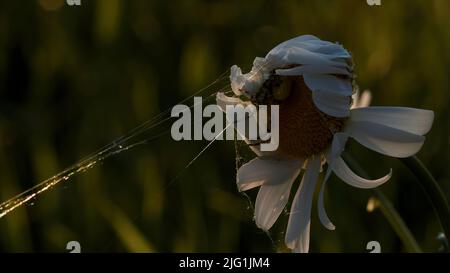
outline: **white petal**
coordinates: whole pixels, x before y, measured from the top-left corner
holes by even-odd
[[[267,62],[265,58],[257,57],[254,60],[253,64],[252,71],[264,71],[268,69],[267,66]]]
[[[346,50],[340,45],[332,43],[328,43],[330,44],[320,46],[316,49],[313,51],[320,53],[325,54],[331,58],[334,59],[340,58],[345,59],[350,59],[351,57],[350,53]]]
[[[305,74],[304,79],[306,84],[313,93],[317,90],[320,90],[324,92],[335,93],[345,96],[351,97],[353,92],[352,83],[348,80],[340,79],[335,76],[331,75],[311,74]],[[349,105],[346,106],[349,107]]]
[[[371,92],[368,90],[366,90],[361,93],[358,92],[353,94],[352,96],[353,100],[353,105],[352,103],[351,109],[354,109],[363,107],[367,107],[371,104],[372,96]]]
[[[262,185],[276,185],[288,182],[294,180],[298,175],[303,162],[296,160],[290,160],[277,157],[256,157],[256,158],[245,164],[240,167],[237,173],[237,184],[240,192]]]
[[[285,183],[274,185],[261,185],[255,204],[255,221],[257,226],[262,229],[266,231],[270,229],[277,219],[283,210],[286,205],[288,201],[291,188],[295,178]]]
[[[335,159],[339,158],[344,150],[346,143],[348,139],[348,135],[344,133],[335,133],[332,141],[331,150],[327,153],[326,157],[328,164],[328,168],[321,187],[318,200],[318,210],[319,218],[321,222],[327,229],[332,230],[336,229],[334,225],[329,218],[326,212],[324,204],[324,194],[327,182],[331,174],[332,169],[332,165]]]
[[[282,67],[291,64],[319,64],[349,68],[346,60],[351,58],[350,54],[340,45],[326,41],[321,40],[314,36],[310,35],[304,35],[286,41],[278,45],[267,54],[266,59],[274,63],[279,63],[274,67]]]
[[[352,58],[348,51],[339,44],[321,40],[315,37],[311,39],[305,39],[301,40],[299,39],[294,39],[286,42],[290,42],[289,46],[294,47],[292,46],[301,47],[315,53],[320,53],[326,55],[330,58],[336,59],[337,58],[347,59]],[[285,48],[289,45],[284,45]]]
[[[333,162],[331,166],[335,174],[342,180],[348,184],[352,186],[364,189],[368,189],[377,187],[389,180],[392,174],[392,168],[387,175],[379,179],[371,180],[360,177],[352,171],[341,157],[333,160]]]
[[[242,95],[246,95],[248,96],[258,91],[264,82],[268,77],[266,69],[274,70],[272,69],[267,61],[261,58],[256,58],[254,62],[255,65],[249,73],[243,74],[241,70],[238,66],[234,65],[231,67],[230,78],[231,86],[234,93],[239,96]]]
[[[234,65],[231,67],[230,76],[230,80],[232,89],[235,94],[239,96],[240,95],[242,95],[242,91],[241,90],[245,82],[245,78],[243,75],[241,70],[238,66]]]
[[[345,75],[349,76],[351,73],[346,69],[332,66],[314,65],[301,65],[292,68],[286,69],[278,69],[274,72],[278,75],[285,76],[291,76],[302,75],[306,73],[315,74],[338,74]]]
[[[292,249],[298,248],[303,252],[307,252],[309,248],[309,231],[312,201],[312,200],[321,164],[320,157],[315,157],[309,161],[301,183],[297,191],[291,207],[291,210],[288,223],[285,240],[287,246]]]
[[[312,91],[313,100],[316,106],[323,112],[329,115],[337,117],[346,117],[349,115],[352,90],[352,84],[347,80],[343,80],[331,75],[308,74],[304,74],[304,79],[306,84]]]
[[[425,137],[390,127],[376,123],[365,121],[353,121],[351,118],[343,131],[348,134],[361,144],[368,148],[388,156],[402,158],[411,156],[415,154],[419,151],[423,144]]]
[[[246,107],[247,103],[236,97],[231,97],[227,96],[223,93],[222,92],[218,92],[216,95],[216,103],[220,108],[223,112],[226,112],[226,106],[229,105],[236,105],[241,104]]]
[[[318,201],[318,210],[319,218],[321,222],[327,229],[331,230],[335,230],[335,226],[329,218],[326,212],[326,210],[324,204],[324,194],[326,186],[326,184],[331,174],[332,169],[329,162],[329,165],[323,182],[320,191]]]
[[[318,53],[312,52],[303,48],[299,47],[291,46],[293,47],[281,48],[277,50],[272,50],[267,54],[266,59],[273,67],[281,67],[286,66],[291,64],[314,65],[326,65],[339,67],[348,68],[348,63],[341,61],[335,61],[330,58],[325,54]]]
[[[309,252],[310,232],[310,224],[307,225],[307,226],[301,234],[295,241],[292,245],[293,247],[293,253],[307,253]]]
[[[286,63],[286,59],[284,59],[284,56],[288,53],[286,52],[292,48],[301,46],[303,42],[322,42],[321,40],[314,36],[310,35],[302,35],[304,36],[299,36],[281,43],[275,47],[267,54],[265,59],[268,61],[272,62],[273,67],[280,67],[288,65],[294,63]],[[298,64],[302,64],[304,63],[300,63]]]
[[[418,135],[425,135],[431,128],[434,117],[434,111],[403,107],[366,107],[352,110],[351,113],[351,119],[354,121],[367,121],[380,124]]]
[[[338,157],[340,157],[342,152],[344,151],[346,143],[348,139],[348,135],[344,133],[339,132],[334,134],[333,137],[331,148],[331,150],[329,154],[327,154],[327,161],[329,162]]]
[[[317,108],[323,112],[331,116],[338,117],[345,117],[349,116],[350,112],[350,97],[341,95],[336,93],[325,92],[321,90],[316,90],[312,95],[313,101]]]

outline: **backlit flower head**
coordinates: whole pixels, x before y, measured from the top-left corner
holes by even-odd
[[[293,183],[303,169],[305,170],[291,206],[285,240],[287,246],[297,252],[308,252],[309,248],[311,207],[313,195],[319,175],[324,164],[328,164],[318,200],[319,217],[323,225],[330,230],[335,228],[326,214],[323,203],[323,195],[326,183],[332,171],[346,183],[359,188],[372,188],[380,185],[389,180],[392,171],[380,179],[370,180],[357,176],[340,157],[349,136],[370,149],[388,156],[397,157],[407,157],[413,155],[419,151],[425,139],[424,135],[430,130],[434,116],[433,111],[401,107],[367,107],[371,98],[370,93],[355,94],[357,89],[354,83],[353,65],[351,54],[339,44],[323,41],[312,35],[305,35],[284,42],[275,47],[263,58],[255,58],[251,71],[245,74],[236,65],[231,68],[230,81],[235,97],[228,97],[221,93],[217,94],[217,103],[222,109],[227,105],[246,104],[263,105],[279,105],[279,148],[273,152],[261,152],[258,148],[258,143],[246,140],[258,157],[240,167],[237,174],[237,184],[240,191],[259,187],[255,208],[255,222],[262,230],[269,230],[282,212],[288,201]]]

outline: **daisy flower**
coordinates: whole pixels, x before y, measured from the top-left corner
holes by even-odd
[[[224,110],[227,105],[279,105],[279,148],[273,152],[262,152],[257,142],[246,139],[251,149],[256,153],[257,157],[240,167],[237,173],[237,185],[240,192],[259,187],[259,191],[256,200],[254,218],[257,226],[266,231],[270,229],[284,209],[289,199],[292,186],[298,175],[304,170],[301,182],[295,194],[290,210],[285,239],[286,246],[296,252],[309,252],[311,206],[318,178],[323,166],[327,165],[324,180],[321,187],[318,200],[318,212],[320,220],[325,227],[331,230],[335,228],[325,212],[323,201],[325,185],[332,172],[349,185],[365,189],[377,187],[390,179],[392,171],[383,177],[373,180],[362,178],[352,171],[341,157],[348,138],[352,138],[367,148],[388,156],[401,158],[411,156],[417,153],[423,145],[425,139],[424,135],[430,130],[434,116],[433,111],[401,107],[367,107],[370,101],[370,93],[363,93],[358,98],[354,98],[356,87],[354,80],[352,55],[339,44],[321,40],[311,35],[303,35],[284,42],[276,46],[263,58],[255,58],[251,71],[245,74],[235,65],[231,67],[231,87],[235,96],[229,97],[222,93],[217,93],[217,104]]]

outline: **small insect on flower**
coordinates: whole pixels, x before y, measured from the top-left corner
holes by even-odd
[[[341,157],[348,138],[353,138],[358,142],[368,148],[385,155],[399,158],[408,157],[418,152],[424,143],[424,135],[430,130],[434,117],[433,111],[401,107],[367,107],[371,98],[370,93],[365,92],[359,97],[354,97],[357,90],[354,78],[352,55],[339,44],[321,40],[311,35],[303,35],[276,45],[264,58],[255,58],[251,71],[245,74],[235,64],[231,69],[230,81],[235,97],[228,97],[221,93],[217,94],[217,103],[224,111],[226,105],[255,104],[279,105],[279,148],[272,152],[261,152],[258,143],[246,140],[252,150],[256,153],[257,157],[239,168],[237,175],[237,186],[240,191],[245,191],[256,187],[260,187],[255,206],[255,220],[258,227],[264,230],[269,230],[282,212],[288,201],[292,185],[303,168],[304,174],[291,206],[285,239],[286,245],[295,252],[309,252],[310,220],[313,194],[323,165],[328,164],[318,199],[319,218],[324,226],[331,230],[335,228],[325,212],[323,201],[325,185],[332,171],[347,184],[364,189],[377,187],[390,179],[392,170],[385,176],[375,180],[369,180],[358,176],[350,169]]]

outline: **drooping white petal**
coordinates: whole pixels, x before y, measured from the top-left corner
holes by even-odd
[[[242,73],[241,69],[236,65],[233,65],[231,68],[230,73],[230,77],[231,87],[234,93],[239,96],[240,95],[242,95],[242,91],[241,90],[243,86],[245,83],[245,78]]]
[[[349,114],[350,102],[351,104],[352,87],[351,83],[347,80],[340,79],[331,75],[309,74],[304,74],[303,76],[306,84],[312,92],[312,97],[315,105],[323,112],[329,115],[337,117],[347,117]]]
[[[289,198],[291,188],[295,178],[287,182],[275,185],[261,185],[260,189],[257,196],[255,204],[255,221],[257,226],[262,229],[266,231],[270,229],[277,219],[283,210],[287,203]]]
[[[340,45],[326,41],[321,40],[314,36],[310,35],[304,35],[286,41],[278,45],[269,52],[266,57],[266,60],[270,61],[277,65],[277,67],[282,67],[290,64],[315,65],[325,65],[348,68],[348,64],[345,60],[351,58],[350,54]]]
[[[315,74],[335,74],[346,75],[348,76],[352,74],[348,71],[348,69],[337,67],[332,66],[316,65],[302,65],[300,66],[296,66],[292,68],[284,69],[278,69],[274,72],[278,75],[285,76],[293,76],[302,75],[306,73]]]
[[[298,160],[285,159],[278,157],[269,156],[265,157],[258,157],[245,164],[240,167],[237,173],[237,184],[240,192],[262,185],[277,185],[295,180],[299,173],[303,162]]]
[[[335,230],[335,226],[329,218],[326,212],[326,210],[324,204],[324,194],[326,186],[326,184],[331,174],[332,168],[330,167],[331,163],[329,161],[328,165],[329,164],[326,174],[322,183],[319,195],[318,202],[318,210],[319,218],[323,226],[330,230]]]
[[[308,161],[307,167],[301,183],[297,191],[294,199],[292,205],[287,228],[285,240],[287,246],[292,249],[297,249],[302,252],[308,252],[309,248],[309,237],[310,221],[312,201],[313,196],[318,176],[319,175],[321,162],[320,157],[314,157]]]
[[[331,147],[331,151],[327,154],[327,159],[328,163],[334,159],[341,156],[341,154],[344,150],[349,136],[345,133],[340,132],[335,134],[334,133]]]
[[[324,92],[336,93],[345,96],[352,97],[353,89],[350,81],[348,80],[341,79],[335,76],[331,75],[312,74],[308,73],[309,74],[304,74],[304,79],[307,86],[314,92],[317,90],[320,90]],[[349,105],[347,103],[347,108]]]
[[[432,125],[434,117],[434,111],[403,107],[366,107],[351,110],[350,118],[354,121],[366,121],[384,125],[414,134],[421,135],[428,133]]]
[[[341,61],[335,61],[331,59],[325,54],[318,53],[312,52],[303,48],[299,47],[289,47],[287,48],[281,48],[277,50],[272,50],[267,54],[266,59],[273,67],[282,67],[291,64],[316,65],[324,65],[348,68],[348,63]]]
[[[331,167],[334,173],[342,180],[348,184],[352,186],[364,189],[368,189],[377,187],[388,181],[392,175],[392,168],[387,175],[381,178],[373,180],[366,179],[359,176],[352,171],[341,157],[338,158],[333,160]]]
[[[349,108],[350,102],[350,97],[341,95],[336,93],[329,92],[320,90],[316,90],[316,91],[312,93],[312,98],[315,105],[318,109],[327,114],[331,116],[338,117],[348,117],[350,112]]]
[[[310,236],[310,224],[309,224],[305,227],[304,231],[300,234],[298,239],[293,242],[292,247],[292,252],[295,253],[307,253],[309,252]]]
[[[297,39],[295,38],[279,45],[286,47],[288,43],[292,47],[294,46],[303,48],[312,52],[327,55],[328,58],[333,59],[347,59],[351,58],[350,53],[346,50],[339,44],[321,40],[316,37],[311,35],[310,37],[306,37],[303,39]]]
[[[425,137],[376,123],[367,121],[355,121],[350,119],[343,131],[348,134],[361,144],[375,151],[389,156],[401,158],[412,156],[418,152],[422,146],[425,139]]]
[[[350,53],[346,50],[340,45],[332,43],[328,43],[330,44],[320,46],[312,50],[319,53],[325,54],[331,58],[332,59],[350,59],[351,57]]]
[[[328,167],[323,181],[321,187],[318,200],[318,210],[319,218],[321,222],[326,228],[330,230],[334,230],[335,228],[334,224],[332,223],[327,214],[324,204],[324,194],[328,180],[331,174],[332,169],[332,165],[335,159],[339,158],[344,150],[346,143],[348,139],[348,135],[341,133],[335,133],[332,141],[331,150],[327,153],[326,158],[328,163]]]

